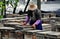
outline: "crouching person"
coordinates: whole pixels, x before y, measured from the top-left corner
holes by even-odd
[[[42,30],[42,22],[40,18],[40,9],[39,11],[37,5],[33,4],[30,4],[28,7],[27,15],[28,14],[26,17],[26,21],[22,23],[24,24],[22,25],[26,25],[29,21],[29,23],[33,28],[38,30]],[[36,39],[36,36],[33,36],[32,39]]]

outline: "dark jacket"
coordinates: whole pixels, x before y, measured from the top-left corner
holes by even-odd
[[[30,19],[32,16],[34,19],[31,19],[31,20],[37,20],[40,19],[40,10],[37,9],[33,11],[30,10],[28,10],[27,14],[28,14],[28,16]],[[34,15],[33,15],[34,14]],[[33,16],[34,16],[34,17]]]

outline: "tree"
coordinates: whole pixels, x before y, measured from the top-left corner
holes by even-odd
[[[0,0],[0,9],[1,7],[0,12],[0,18],[5,17],[3,16],[7,13],[6,12],[5,0]]]
[[[14,6],[15,5],[13,12],[14,15],[15,13],[15,9],[16,11],[17,4],[19,0],[15,0]]]

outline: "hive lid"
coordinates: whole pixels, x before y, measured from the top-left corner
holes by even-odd
[[[29,31],[25,31],[28,32],[41,32],[43,30],[27,30]]]
[[[54,35],[60,35],[60,32],[48,31],[44,31],[46,32],[38,32],[36,33],[43,34]]]

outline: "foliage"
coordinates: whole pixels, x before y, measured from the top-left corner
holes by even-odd
[[[3,18],[3,10],[4,12],[6,7],[5,6],[5,1],[3,0],[4,1],[0,1],[0,19]]]

